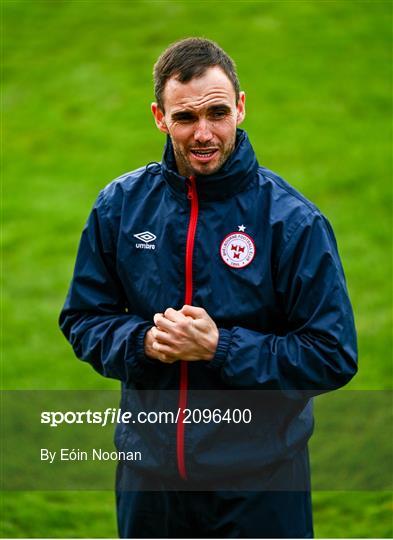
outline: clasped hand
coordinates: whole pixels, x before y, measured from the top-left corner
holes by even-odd
[[[145,354],[164,363],[173,363],[179,360],[191,361],[200,360],[213,360],[217,346],[219,334],[216,324],[203,308],[186,305],[180,310],[169,308],[163,313],[157,313],[154,317],[154,325],[145,335]]]

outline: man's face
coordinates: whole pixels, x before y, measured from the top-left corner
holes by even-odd
[[[184,176],[212,174],[219,170],[232,152],[234,148],[236,136],[236,127],[243,121],[245,114],[245,94],[241,91],[238,103],[236,103],[235,91],[230,80],[219,67],[210,67],[200,78],[194,78],[186,83],[180,83],[174,76],[168,80],[165,86],[163,99],[164,103],[165,113],[160,110],[156,103],[152,103],[152,110],[158,129],[170,135],[172,142],[179,173]]]

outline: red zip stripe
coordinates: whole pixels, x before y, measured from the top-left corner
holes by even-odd
[[[186,245],[185,264],[185,298],[184,303],[191,305],[193,296],[193,255],[196,229],[197,225],[199,209],[199,204],[194,175],[189,177],[188,194],[187,196],[190,201],[191,206]],[[184,450],[184,410],[187,404],[188,372],[188,365],[186,361],[180,361],[180,368],[179,406],[180,412],[177,427],[177,459],[179,475],[185,480],[187,479]]]
[[[195,183],[195,177],[191,176],[190,178],[191,184],[188,188],[188,198],[191,202],[191,210],[186,247],[186,262],[185,299],[185,304],[191,304],[193,296],[193,255],[195,236],[199,210],[199,203]]]

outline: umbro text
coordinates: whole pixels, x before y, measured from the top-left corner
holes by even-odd
[[[155,245],[153,244],[139,243],[134,246],[138,249],[148,249],[153,250],[155,249]]]

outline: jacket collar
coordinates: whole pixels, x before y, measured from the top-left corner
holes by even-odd
[[[199,198],[203,200],[219,200],[224,199],[245,190],[254,179],[258,165],[255,154],[245,131],[238,129],[237,132],[235,149],[224,164],[219,171],[211,175],[196,177],[196,185]],[[171,140],[168,135],[162,161],[162,172],[165,179],[172,188],[177,192],[186,194],[187,190],[187,186],[186,182],[187,178],[178,174]]]

